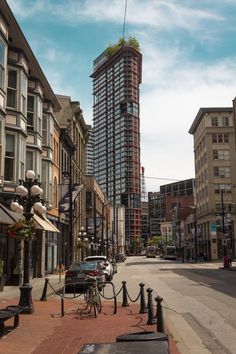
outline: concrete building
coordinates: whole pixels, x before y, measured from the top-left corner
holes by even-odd
[[[200,108],[190,128],[189,133],[193,135],[194,143],[195,174],[196,186],[196,198],[195,202],[196,208],[197,224],[199,229],[198,242],[201,246],[208,259],[214,260],[220,258],[227,253],[232,253],[235,257],[235,213],[236,191],[235,187],[236,183],[236,173],[235,132],[235,122],[233,112],[233,108],[229,107],[223,108]]]
[[[161,234],[161,230],[160,223],[166,220],[166,216],[165,195],[163,195],[159,192],[148,192],[148,213],[149,229],[149,233],[150,237],[155,236],[160,236]]]
[[[141,204],[141,237],[143,245],[147,245],[149,237],[149,219],[148,206],[148,202],[146,201],[142,201]]]
[[[56,113],[56,118],[61,129],[65,129],[70,138],[73,148],[71,145],[71,151],[68,155],[69,150],[64,156],[69,158],[67,164],[62,161],[62,166],[68,170],[61,170],[60,183],[63,184],[67,183],[67,189],[66,193],[61,195],[60,204],[60,210],[61,214],[68,214],[62,216],[64,221],[67,219],[69,230],[69,238],[67,241],[68,254],[67,256],[69,264],[77,259],[77,238],[81,227],[86,227],[86,169],[85,148],[88,136],[88,127],[85,123],[79,101],[71,101],[70,96],[56,95],[62,109]],[[66,137],[64,135],[64,145],[66,141]],[[62,154],[60,158],[64,158]]]
[[[88,125],[88,139],[86,145],[86,175],[91,176],[95,175],[94,174],[94,157],[93,153],[94,151],[93,140],[94,142],[93,134],[93,130],[92,126]]]
[[[115,205],[125,205],[125,230],[126,246],[129,248],[136,238],[140,238],[141,232],[141,197],[140,174],[140,127],[139,104],[139,86],[141,82],[141,66],[142,58],[141,53],[132,46],[124,44],[111,54],[106,50],[94,60],[93,67],[93,94],[94,98],[93,111],[94,147],[94,175],[97,181],[113,206],[113,212],[115,215]]]
[[[91,244],[90,251],[91,254],[106,254],[107,243],[109,230],[111,229],[110,216],[110,206],[103,192],[100,187],[92,176],[86,176],[86,231],[89,243]]]

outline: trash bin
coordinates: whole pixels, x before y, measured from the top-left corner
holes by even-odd
[[[164,333],[160,332],[136,332],[134,333],[129,333],[121,335],[117,337],[116,338],[116,342],[127,342],[146,341],[166,341],[168,344],[168,335]]]
[[[137,343],[137,347],[139,347],[139,343],[140,344],[144,342],[156,342],[156,346],[160,349],[160,353],[169,353],[169,348],[168,335],[164,333],[160,332],[137,332],[133,333],[129,333],[121,335],[117,337],[116,338],[116,342],[132,342]]]

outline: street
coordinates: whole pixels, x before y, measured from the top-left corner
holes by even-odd
[[[128,257],[126,263],[119,263],[118,274],[113,278],[118,290],[122,280],[127,280],[127,288],[131,298],[135,298],[138,291],[138,285],[141,281],[145,283],[145,289],[149,287],[153,288],[153,299],[157,294],[163,297],[164,320],[177,342],[181,353],[212,353],[216,354],[231,353],[236,353],[236,340],[235,336],[236,320],[236,271],[230,271],[219,268],[223,263],[181,263],[178,261],[169,261],[158,258],[147,258],[144,256]]]

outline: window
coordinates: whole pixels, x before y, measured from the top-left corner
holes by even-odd
[[[38,98],[37,105],[37,131],[41,136],[42,132],[42,121],[43,111],[43,107],[42,102],[40,98]]]
[[[6,134],[6,140],[5,159],[5,170],[4,179],[7,181],[13,181],[14,175],[14,171],[15,153],[15,137],[14,135]]]
[[[225,178],[230,177],[230,167],[225,167],[222,166],[218,167],[214,167],[214,177],[218,177]]]
[[[220,194],[222,190],[223,195],[224,194],[231,194],[231,185],[223,184],[215,184],[214,186],[215,194]]]
[[[228,143],[229,141],[229,136],[226,132],[225,134],[220,133],[216,134],[218,133],[214,133],[213,135],[212,133],[212,143]]]
[[[1,40],[0,41],[0,88],[3,89],[4,89],[5,73],[5,46]]]
[[[25,75],[22,71],[21,76],[21,88],[20,86],[21,93],[21,97],[20,106],[21,104],[20,108],[23,115],[26,116],[26,105],[27,89],[27,80]]]
[[[34,130],[34,126],[35,108],[35,97],[32,95],[28,95],[27,104],[27,128],[30,130]]]
[[[213,150],[213,159],[216,160],[229,160],[229,150]]]
[[[8,80],[7,99],[7,107],[11,108],[16,109],[17,103],[17,71],[13,70],[9,70],[8,73]]]
[[[224,127],[228,127],[229,125],[229,117],[225,116],[223,116],[222,119],[222,126]]]
[[[218,125],[218,117],[213,117],[212,116],[211,121],[213,127],[217,127]]]
[[[33,152],[31,151],[27,151],[26,154],[26,170],[34,170],[33,157]]]
[[[20,138],[19,145],[19,177],[20,179],[24,179],[25,165],[25,140],[20,135],[19,140]]]

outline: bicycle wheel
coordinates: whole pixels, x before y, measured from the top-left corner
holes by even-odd
[[[101,302],[101,298],[99,294],[98,295],[96,305],[96,307],[99,313],[101,312],[102,308]]]
[[[96,303],[93,304],[94,312],[94,316],[96,319],[97,315],[97,308]]]
[[[85,299],[87,306],[86,304],[86,309],[90,308],[89,311],[89,312],[91,311],[92,297],[93,296],[92,292],[92,288],[90,287],[89,286],[85,294]]]

